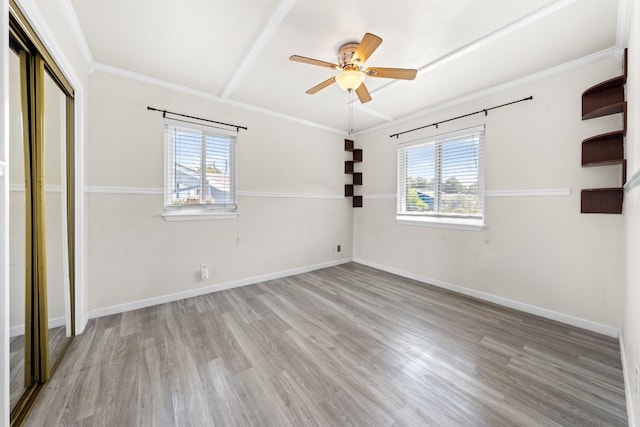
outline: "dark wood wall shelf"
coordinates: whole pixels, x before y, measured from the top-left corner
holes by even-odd
[[[345,151],[350,152],[352,152],[354,149],[354,142],[355,141],[346,139],[344,140],[345,146]]]
[[[623,64],[623,75],[608,80],[595,85],[583,92],[582,97],[582,119],[584,120],[623,112],[626,106],[624,88],[627,78],[627,52],[625,48]]]
[[[622,214],[624,191],[622,187],[626,181],[626,167],[627,163],[624,152],[624,142],[627,126],[627,104],[625,100],[625,87],[627,76],[627,51],[625,48],[623,63],[623,75],[605,81],[595,85],[583,92],[582,97],[582,119],[585,120],[622,112],[623,130],[612,132],[591,137],[582,141],[582,166],[587,167],[620,164],[622,168],[621,187],[613,188],[585,189],[581,190],[581,213],[595,213]]]
[[[345,174],[352,174],[354,171],[354,162],[352,161],[345,161]]]
[[[591,88],[584,92],[582,96],[582,116],[583,120],[619,113],[623,112],[624,104],[624,88],[625,80],[624,76],[620,76],[602,83]]]
[[[345,184],[345,197],[352,197],[354,194],[354,188],[353,184]]]
[[[353,140],[346,139],[344,140],[345,146],[345,151],[352,153],[352,160],[345,160],[345,174],[352,176],[352,184],[345,184],[345,197],[352,197],[352,207],[363,207],[363,197],[355,195],[355,186],[359,186],[362,185],[362,172],[355,172],[354,165],[362,162],[363,157],[363,153],[362,149],[355,149]]]
[[[581,213],[594,213],[617,214],[622,214],[624,188],[602,188],[600,189],[583,189],[581,192]]]
[[[582,166],[592,166],[614,164],[620,163],[624,158],[624,130],[599,135],[583,140],[582,145]]]
[[[353,161],[354,163],[358,163],[362,162],[363,155],[362,150],[363,149],[354,149],[352,153],[353,155]]]

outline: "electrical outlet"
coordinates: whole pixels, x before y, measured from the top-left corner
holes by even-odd
[[[337,252],[341,252],[341,245],[337,245]]]
[[[205,264],[201,264],[200,266],[200,270],[201,280],[208,280],[209,278],[209,270],[207,265]]]
[[[635,365],[635,394],[636,398],[640,397],[640,367],[637,365]]]

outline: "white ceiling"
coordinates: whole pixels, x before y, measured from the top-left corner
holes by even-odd
[[[461,97],[614,47],[616,43],[618,4],[629,0],[393,0],[313,0],[70,0],[90,52],[87,56],[96,63],[159,79],[226,99],[347,132],[349,95],[335,84],[313,95],[304,94],[306,90],[335,74],[334,70],[288,61],[289,55],[296,54],[336,63],[337,49],[346,42],[360,40],[366,31],[382,37],[384,42],[368,59],[366,66],[417,68],[419,72],[415,80],[407,81],[367,78],[366,83],[374,99],[365,105],[355,104],[354,129],[369,129]]]

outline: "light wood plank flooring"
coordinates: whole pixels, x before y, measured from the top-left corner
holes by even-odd
[[[617,340],[486,303],[352,263],[291,277],[93,320],[82,335],[76,338],[47,388],[43,392],[26,425],[33,426],[515,426],[627,426],[627,418],[619,350]]]

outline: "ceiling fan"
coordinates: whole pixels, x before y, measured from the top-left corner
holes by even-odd
[[[370,33],[365,33],[360,43],[351,42],[343,45],[338,52],[338,64],[323,61],[297,55],[290,56],[290,60],[342,71],[338,74],[328,79],[306,91],[307,94],[314,94],[335,82],[344,90],[349,91],[354,89],[361,103],[371,102],[371,96],[364,83],[365,77],[385,78],[409,80],[416,78],[417,70],[411,69],[371,67],[363,69],[364,64],[368,58],[378,47],[382,42],[382,38]]]

